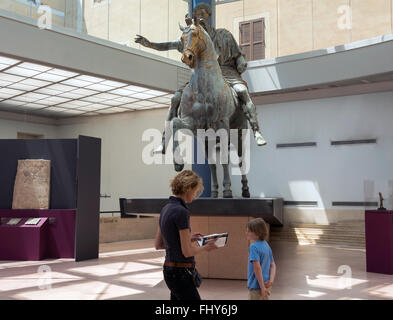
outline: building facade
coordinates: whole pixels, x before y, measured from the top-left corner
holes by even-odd
[[[268,59],[337,46],[365,39],[392,33],[393,23],[393,0],[222,0],[215,3],[215,23],[217,28],[225,28],[232,32],[250,60]],[[53,25],[150,52],[172,59],[180,60],[179,52],[157,52],[134,43],[133,39],[136,34],[140,34],[154,42],[163,42],[177,39],[180,34],[178,23],[184,23],[184,17],[190,8],[187,0],[9,0],[3,0],[0,4],[0,9],[37,20],[44,13],[39,11],[40,6],[49,6],[52,10],[52,21]]]

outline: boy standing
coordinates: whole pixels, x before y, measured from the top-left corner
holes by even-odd
[[[248,271],[248,280],[249,300],[268,300],[275,277],[276,271],[276,266],[272,255],[272,251],[269,245],[266,241],[268,234],[268,229],[265,222],[261,217],[248,222],[246,234],[247,234],[247,240],[254,241],[249,248]]]

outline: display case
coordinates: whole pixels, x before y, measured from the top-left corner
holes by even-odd
[[[38,222],[35,224],[28,224],[28,221],[32,218],[2,218],[0,226],[0,260],[42,260],[45,256],[45,246],[48,228],[48,217],[43,217],[41,218],[36,218]],[[12,224],[12,221],[17,219],[21,221]]]
[[[0,218],[3,223],[0,226],[0,260],[37,260],[51,258],[73,258],[77,261],[98,258],[99,234],[100,176],[101,154],[101,139],[79,135],[78,139],[36,139],[32,140],[14,139],[0,139],[0,174],[2,178],[0,184]],[[22,209],[12,210],[13,191],[18,159],[43,159],[51,161],[50,197],[50,204],[49,209]],[[16,225],[7,225],[10,218],[22,218],[23,222],[30,218],[41,218],[40,223],[34,226]],[[25,245],[25,250],[20,249]]]

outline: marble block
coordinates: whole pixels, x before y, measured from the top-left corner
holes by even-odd
[[[12,209],[49,209],[50,181],[50,160],[43,160],[18,160],[17,174],[16,174],[13,197]]]

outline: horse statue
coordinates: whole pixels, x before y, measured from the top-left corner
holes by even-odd
[[[177,130],[188,129],[196,137],[198,129],[220,131],[224,130],[230,138],[230,129],[238,129],[237,153],[240,160],[239,167],[241,171],[242,197],[250,197],[247,178],[242,167],[243,150],[242,145],[242,137],[243,129],[248,129],[247,120],[233,91],[223,77],[212,40],[208,34],[198,21],[194,20],[194,22],[186,27],[179,26],[182,33],[181,40],[184,46],[181,60],[193,70],[190,82],[184,89],[179,108],[179,116],[173,119],[171,136],[175,137]],[[223,198],[232,198],[231,181],[229,173],[229,161],[222,163],[223,171]],[[173,138],[174,165],[176,171],[181,171],[184,167],[179,150],[179,142]],[[211,197],[218,198],[217,165],[209,162],[212,176],[212,184]],[[209,155],[216,150],[205,143],[205,154]]]

